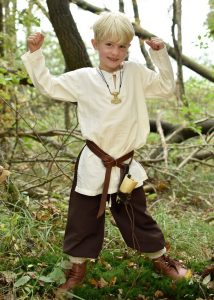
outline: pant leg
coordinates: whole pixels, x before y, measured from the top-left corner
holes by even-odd
[[[125,241],[128,246],[141,252],[145,252],[149,253],[158,251],[164,248],[165,242],[163,234],[156,222],[150,215],[147,210],[146,203],[146,199],[144,191],[142,187],[140,187],[133,190],[131,198],[126,205],[122,204],[118,205],[116,201],[116,194],[111,195],[112,200],[111,211],[117,225]]]
[[[101,195],[95,196],[89,196],[83,195],[73,191],[71,194],[69,206],[68,216],[66,228],[65,233],[63,249],[65,253],[69,254],[70,256],[90,258],[96,258],[99,254],[102,248],[103,241],[104,237],[104,228],[105,214],[97,220],[97,213],[100,205]]]
[[[76,161],[73,183],[70,195],[67,223],[65,231],[64,241],[63,248],[64,252],[70,255],[75,257],[96,258],[101,250],[103,242],[104,236],[104,230],[105,214],[98,219],[97,220],[97,215],[99,208],[101,197],[101,195],[93,196],[88,196],[75,192],[75,190],[77,179],[77,174],[79,159],[81,155],[81,151]]]

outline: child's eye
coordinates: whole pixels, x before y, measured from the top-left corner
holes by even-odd
[[[120,45],[120,48],[126,49],[127,48],[126,45]]]
[[[106,43],[106,46],[112,46],[112,44],[110,43]]]

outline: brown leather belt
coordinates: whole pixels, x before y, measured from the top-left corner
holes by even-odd
[[[117,159],[115,159],[109,155],[100,148],[93,142],[89,140],[86,140],[86,144],[91,151],[97,156],[101,159],[106,169],[105,177],[103,186],[103,190],[99,209],[97,217],[98,218],[103,215],[104,211],[105,211],[106,203],[108,192],[109,185],[112,167],[116,166],[120,168],[121,170],[125,170],[127,164],[122,163],[130,158],[132,158],[134,154],[134,150],[128,153]]]

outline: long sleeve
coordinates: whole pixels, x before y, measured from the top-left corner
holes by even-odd
[[[158,72],[153,71],[147,68],[145,73],[144,71],[143,77],[143,81],[145,96],[147,98],[157,98],[155,97],[166,98],[171,97],[174,93],[175,89],[175,85],[173,72],[171,63],[167,52],[166,47],[162,49],[157,51],[150,49],[150,54],[153,61],[155,65],[158,69]]]
[[[77,81],[76,75],[75,71],[65,73],[57,77],[51,75],[48,69],[45,65],[45,60],[43,55],[41,49],[40,49],[32,53],[28,52],[24,54],[21,58],[30,77],[34,85],[42,94],[58,100],[73,102],[76,102],[78,93],[76,81]]]

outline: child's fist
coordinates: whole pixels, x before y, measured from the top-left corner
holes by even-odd
[[[157,37],[153,37],[149,40],[144,41],[154,50],[158,50],[163,49],[165,45],[162,39],[161,39]]]
[[[42,45],[44,41],[44,37],[41,33],[37,32],[35,33],[30,35],[27,40],[28,50],[29,48],[30,52],[33,52],[39,49]]]

